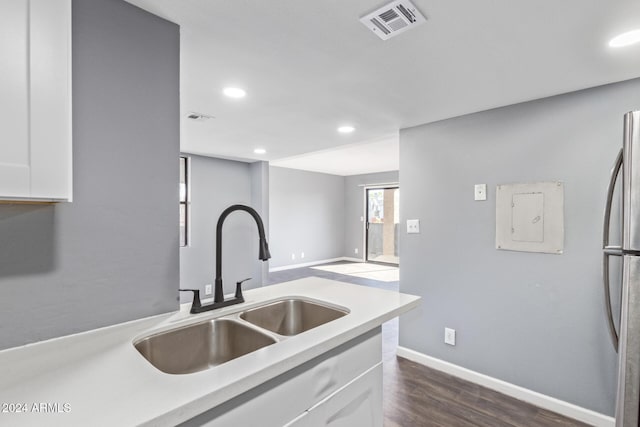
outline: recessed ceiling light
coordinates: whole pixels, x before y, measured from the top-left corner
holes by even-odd
[[[246,91],[240,88],[232,87],[227,87],[223,89],[223,94],[228,97],[233,98],[242,98],[246,96]]]
[[[348,126],[342,126],[337,129],[338,132],[343,133],[350,133],[354,131],[356,129],[352,126]]]
[[[266,150],[262,148],[256,148],[255,150],[254,148],[254,153],[257,154],[265,154],[266,152]]]
[[[630,31],[626,32],[619,35],[610,40],[609,45],[611,47],[622,47],[631,45],[640,42],[640,29]]]

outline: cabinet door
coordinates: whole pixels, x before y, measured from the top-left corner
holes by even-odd
[[[382,362],[375,366],[309,410],[303,425],[341,427],[383,427],[382,400]]]
[[[28,97],[29,85],[29,48],[28,44],[29,36],[28,20],[29,14],[29,7],[28,2],[21,0],[7,0],[0,3],[0,69],[3,75],[0,84],[0,116],[1,120],[0,135],[0,194],[13,197],[28,196],[30,192],[29,147],[26,143],[29,139],[29,101]]]
[[[0,199],[53,200],[70,200],[71,194],[71,0],[2,0],[0,6]]]
[[[181,427],[217,427],[240,426],[279,427],[284,425],[297,427],[316,426],[314,419],[307,414],[308,410],[327,400],[331,396],[381,364],[381,328],[377,327],[313,359],[295,367],[279,376],[259,385],[252,389],[181,424]],[[378,390],[373,392],[373,399],[381,399],[381,370]],[[376,426],[370,423],[367,427]]]

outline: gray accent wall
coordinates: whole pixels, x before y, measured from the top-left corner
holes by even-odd
[[[622,141],[622,115],[628,111],[640,108],[640,79],[625,82],[497,109],[402,130],[400,136],[401,220],[420,219],[421,234],[401,234],[401,292],[423,296],[422,306],[400,319],[400,345],[490,376],[608,415],[614,412],[616,372],[616,357],[607,332],[601,280],[601,237],[602,215],[609,172]],[[561,255],[500,251],[495,249],[495,187],[503,183],[522,183],[560,179],[565,184],[565,252]],[[488,201],[474,202],[474,187],[478,183],[487,183]],[[457,346],[443,344],[444,327],[457,329]]]
[[[277,167],[269,167],[270,246],[272,257],[270,264],[271,268],[343,257],[344,239],[344,177],[334,175]],[[290,257],[295,253],[295,261]],[[306,257],[301,258],[302,251]]]
[[[265,232],[268,240],[269,232],[269,163],[265,161],[257,161],[250,164],[249,168],[251,179],[251,192],[252,206],[258,213],[261,217],[265,228]],[[269,261],[265,262],[259,262],[255,264],[254,271],[254,276],[257,281],[259,277],[261,285],[267,283],[269,268]]]
[[[235,204],[250,205],[260,213],[269,202],[260,196],[265,178],[262,165],[187,154],[190,159],[191,204],[190,209],[190,242],[188,247],[180,248],[180,287],[190,289],[200,289],[202,298],[207,298],[204,292],[206,284],[213,284],[215,276],[215,245],[217,220],[222,212],[228,207]],[[243,285],[244,290],[262,286],[262,261],[258,260],[258,236],[257,227],[252,217],[246,212],[238,211],[230,214],[224,222],[222,232],[222,271],[225,294],[235,292],[235,282],[247,278],[253,279]],[[192,295],[183,293],[180,301],[187,302],[192,300]],[[254,201],[260,206],[252,206]]]
[[[0,349],[92,329],[177,309],[177,290],[179,277],[178,240],[179,70],[179,27],[120,0],[75,0],[73,4],[73,161],[74,202],[46,205],[0,205]]]
[[[365,187],[380,184],[399,183],[399,171],[384,172],[358,175],[348,176],[345,177],[345,190],[344,203],[345,209],[344,256],[351,258],[365,259],[364,235],[365,197]],[[358,254],[354,253],[356,248],[358,249]]]

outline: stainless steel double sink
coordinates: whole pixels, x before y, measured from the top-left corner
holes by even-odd
[[[319,302],[296,298],[278,300],[241,312],[180,327],[143,337],[135,341],[134,345],[141,355],[160,371],[170,374],[187,374],[208,369],[309,330],[349,314],[348,310],[323,304]]]

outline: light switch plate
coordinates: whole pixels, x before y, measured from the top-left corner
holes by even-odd
[[[487,190],[486,192],[487,187],[486,184],[475,184],[474,191],[474,199],[477,201],[483,201],[487,200]]]
[[[445,344],[448,344],[454,346],[456,345],[456,333],[455,329],[447,328],[445,328],[444,340]]]
[[[411,220],[407,220],[407,233],[410,234],[416,234],[420,233],[419,219],[409,219]]]

